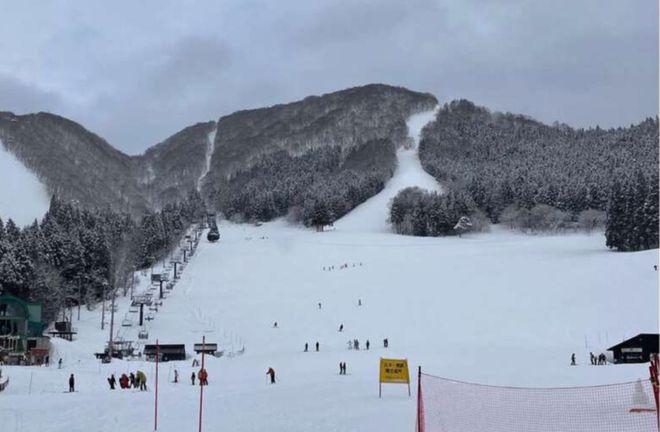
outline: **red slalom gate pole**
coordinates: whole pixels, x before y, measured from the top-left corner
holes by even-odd
[[[200,384],[200,395],[199,418],[199,427],[198,431],[201,432],[202,430],[202,424],[203,402],[203,394],[204,384],[203,386],[201,381]],[[202,347],[202,355],[201,370],[204,370],[204,366],[205,364],[204,360],[205,350],[205,336],[203,336]],[[199,373],[198,376],[199,378]]]
[[[155,400],[154,423],[154,430],[157,431],[158,409],[158,374],[159,352],[159,343],[157,339],[156,341],[156,357],[155,380]]]

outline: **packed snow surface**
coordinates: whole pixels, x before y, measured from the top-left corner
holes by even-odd
[[[412,368],[420,365],[430,374],[495,385],[540,386],[594,385],[647,378],[647,365],[589,366],[588,351],[599,352],[629,336],[658,329],[658,276],[651,266],[658,261],[658,250],[635,253],[612,253],[604,247],[603,235],[526,236],[503,231],[453,238],[417,238],[384,233],[327,232],[316,233],[274,222],[259,227],[221,224],[222,239],[213,245],[203,240],[180,280],[147,327],[150,342],[185,343],[188,353],[203,336],[223,346],[227,355],[221,358],[206,357],[210,385],[205,389],[205,430],[260,431],[393,431],[412,430],[415,416],[415,400],[408,397],[405,385],[384,385],[382,399],[378,399],[378,357],[408,358]],[[145,362],[116,360],[103,365],[91,354],[101,350],[109,332],[100,330],[100,308],[91,312],[83,309],[81,321],[73,321],[80,334],[74,342],[55,340],[51,364],[61,357],[65,367],[3,367],[3,374],[10,377],[9,387],[0,395],[0,431],[78,431],[153,430],[154,364]],[[160,364],[159,431],[195,430],[200,387],[190,385],[191,360]],[[109,390],[106,377],[140,369],[147,373],[150,391]],[[137,316],[128,312],[128,298],[119,299],[116,322],[123,336],[137,340]],[[68,374],[76,373],[78,393],[66,394]],[[277,370],[277,385],[267,384],[266,368]],[[361,351],[347,350],[348,340],[360,339]],[[347,362],[348,375],[338,375],[338,362]],[[569,367],[570,353],[577,353],[579,366]],[[178,369],[181,383],[172,384],[174,367]],[[132,321],[132,327],[120,327],[125,315]],[[383,349],[382,340],[387,337],[391,346]],[[369,351],[363,350],[367,339],[372,343]],[[302,352],[307,341],[311,352]],[[318,340],[320,352],[313,351]]]
[[[42,217],[49,208],[49,197],[46,187],[38,180],[37,176],[24,165],[11,153],[6,149],[0,139],[0,217],[5,221],[10,218],[19,226],[27,225]]]

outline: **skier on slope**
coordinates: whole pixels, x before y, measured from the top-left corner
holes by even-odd
[[[306,342],[304,346],[304,352],[308,352],[308,343]]]
[[[113,373],[109,379],[108,377],[108,382],[110,386],[110,389],[113,390],[115,389],[116,382],[116,378],[115,377]]]
[[[342,332],[344,327],[343,324],[344,323],[340,324],[339,329],[339,330],[337,331]]]
[[[269,367],[267,373],[270,377],[270,382],[271,384],[275,384],[275,372],[273,368],[271,367]]]
[[[571,365],[576,365],[576,357],[575,353],[572,353],[571,358]]]
[[[75,381],[74,374],[72,373],[69,378],[69,382],[68,380],[69,386],[69,392],[74,392],[75,390]]]
[[[195,385],[196,375],[194,371],[193,370],[191,377],[191,381],[193,386]]]
[[[318,353],[320,346],[318,340],[315,345],[315,348]]]

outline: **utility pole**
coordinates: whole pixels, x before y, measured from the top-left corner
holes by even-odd
[[[105,296],[106,290],[105,292],[106,284],[107,283],[103,283],[102,300],[102,313],[101,330],[104,330],[105,308]]]
[[[80,280],[80,276],[78,279],[78,288],[79,290],[78,295],[79,293],[78,300],[78,311],[77,318],[79,322],[80,320],[80,314],[82,299],[81,285]]]
[[[113,352],[113,337],[114,321],[115,305],[116,289],[112,290],[111,313],[110,329],[109,342],[109,354],[110,360],[112,360]]]

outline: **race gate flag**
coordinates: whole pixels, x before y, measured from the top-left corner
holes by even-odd
[[[407,359],[387,359],[381,358],[380,361],[379,388],[379,399],[382,394],[382,384],[385,383],[408,384],[408,393],[410,397],[410,382],[408,364]]]

